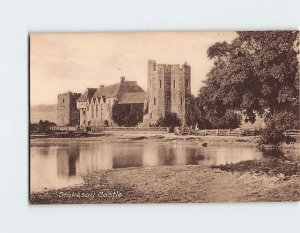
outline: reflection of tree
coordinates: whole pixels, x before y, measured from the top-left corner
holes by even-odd
[[[160,147],[158,151],[158,155],[159,165],[173,165],[176,158],[175,155],[174,149],[170,147],[164,148],[166,147]]]
[[[118,168],[135,167],[139,167],[143,165],[143,159],[141,155],[142,154],[128,154],[124,153],[124,154],[114,156],[113,159],[113,168]]]
[[[199,152],[199,151],[196,147],[192,147],[190,148],[189,148],[186,158],[186,164],[195,165],[197,165],[199,161],[204,160],[205,160],[205,156]]]

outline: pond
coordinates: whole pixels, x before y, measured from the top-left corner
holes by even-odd
[[[244,147],[205,147],[194,145],[190,145],[147,143],[130,144],[122,143],[89,143],[91,144],[77,145],[49,146],[30,146],[30,180],[31,192],[37,192],[46,189],[55,189],[82,183],[83,181],[83,176],[89,173],[100,170],[133,167],[168,166],[181,165],[197,165],[204,166],[234,163],[244,160],[262,159],[263,153],[256,148]],[[297,152],[289,150],[284,153],[292,155]]]

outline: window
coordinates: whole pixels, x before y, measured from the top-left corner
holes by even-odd
[[[175,80],[173,80],[173,88],[175,88]]]
[[[92,105],[91,111],[92,111],[91,115],[93,115],[90,117],[94,118],[94,106]]]
[[[181,105],[183,105],[183,97],[181,97]]]
[[[156,105],[156,98],[154,96],[154,105]]]
[[[188,87],[189,87],[189,80],[186,80],[185,82],[185,86]]]
[[[98,103],[96,106],[96,117],[98,117]]]
[[[166,100],[166,106],[170,105],[169,104],[169,97],[167,97]]]
[[[63,104],[64,102],[64,97],[62,100]]]
[[[162,82],[163,81],[159,80],[160,85],[160,89],[162,86]]]

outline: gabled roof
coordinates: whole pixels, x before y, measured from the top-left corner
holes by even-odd
[[[124,80],[119,83],[107,86],[101,86],[98,88],[88,88],[83,94],[77,101],[80,102],[84,102],[88,99],[95,99],[101,97],[115,97],[119,99],[121,103],[144,103],[144,99],[146,99],[146,95],[143,89],[139,86],[138,86],[136,81],[126,81]],[[131,94],[129,93],[139,93],[137,94]]]
[[[147,92],[141,91],[143,92],[125,92],[122,94],[118,103],[121,104],[129,104],[140,103],[144,103],[147,98],[146,93]]]
[[[92,98],[92,97],[96,91],[98,89],[94,88],[87,88],[87,90],[82,94],[84,95],[79,96],[81,97],[77,99],[77,102],[84,102],[88,99]]]
[[[96,91],[93,96],[94,97],[102,97],[100,96],[112,97],[116,96],[118,92],[120,87],[120,83],[116,84],[115,84],[107,86],[102,86],[96,90]]]

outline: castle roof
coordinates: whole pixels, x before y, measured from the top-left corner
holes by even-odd
[[[96,91],[98,89],[94,88],[87,88],[87,90],[75,101],[80,102],[84,102],[88,99],[92,98],[92,97]]]
[[[146,95],[144,90],[139,86],[138,86],[136,81],[125,81],[125,77],[121,77],[121,82],[119,83],[107,86],[101,86],[98,88],[88,88],[84,93],[79,99],[76,100],[79,102],[84,102],[88,99],[103,97],[115,97],[119,99],[123,104],[128,103],[144,103],[145,98],[146,100]],[[135,94],[130,94],[132,93],[137,93]]]
[[[115,84],[107,86],[99,86],[101,87],[97,89],[93,96],[94,97],[99,97],[103,96],[108,97],[112,97],[116,96],[120,87],[120,86],[119,82],[118,84]]]
[[[144,103],[147,98],[146,93],[146,92],[142,91],[144,92],[124,92],[121,96],[119,102],[119,104],[129,104],[140,103]]]

